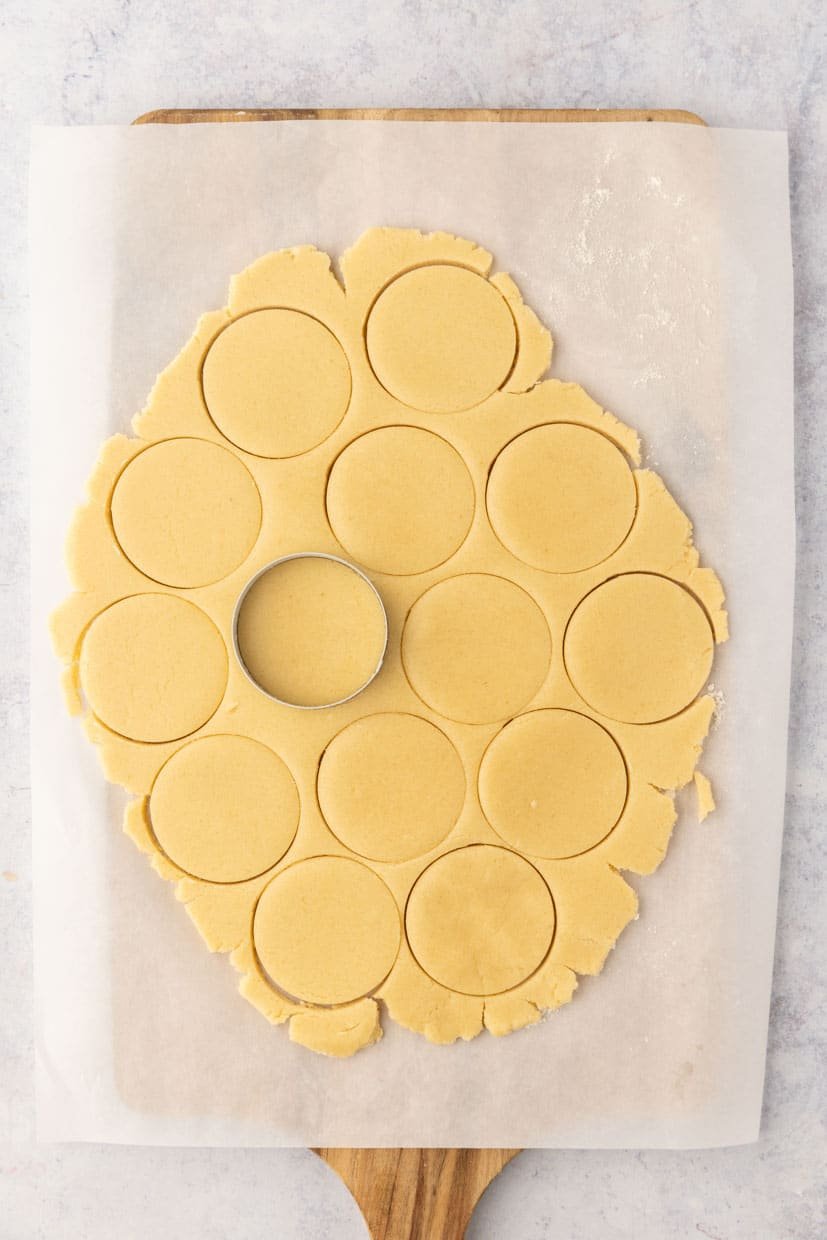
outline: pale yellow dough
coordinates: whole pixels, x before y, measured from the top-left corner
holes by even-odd
[[[256,906],[253,927],[253,944],[262,967],[284,994],[313,1004],[334,1005],[349,1003],[373,991],[391,970],[398,952],[401,934],[399,914],[393,896],[379,877],[362,863],[341,857],[324,856],[307,859],[287,868],[266,886]]]
[[[151,791],[149,813],[154,836],[167,856],[191,876],[219,883],[235,883],[252,878],[276,865],[292,843],[299,823],[299,799],[294,780],[279,757],[263,745],[247,737],[227,735],[200,737],[174,754],[161,769]]]
[[[74,591],[52,620],[69,708],[82,713],[108,778],[130,790],[124,829],[176,892],[209,950],[230,953],[243,996],[272,1024],[288,1022],[290,1039],[327,1056],[347,1057],[382,1036],[380,1012],[438,1044],[521,1029],[572,998],[579,975],[596,974],[639,905],[622,871],[650,874],[666,853],[677,812],[672,792],[692,780],[715,707],[707,683],[715,644],[728,635],[721,585],[692,545],[692,527],[655,473],[641,468],[638,437],[574,384],[546,378],[552,338],[487,252],[468,240],[401,229],[372,229],[341,257],[341,283],[325,255],[308,246],[266,255],[232,280],[227,306],[203,316],[189,342],[158,379],[131,436],[106,442],[69,535],[67,555]],[[631,943],[617,966],[631,971],[641,964]],[[695,775],[701,813],[711,801],[703,776]]]
[[[228,325],[211,346],[204,361],[202,378],[205,403],[215,424],[235,446],[264,457],[290,457],[304,452],[326,439],[343,418],[350,396],[350,373],[347,360],[338,342],[325,326],[309,316],[284,309],[266,309],[251,313]]]
[[[380,428],[350,443],[334,464],[327,485],[327,512],[333,530],[351,557],[369,569],[395,574],[417,574],[439,566],[459,549],[470,528],[475,505],[472,479],[459,453],[440,437],[412,426]]]
[[[717,808],[710,780],[701,771],[695,770],[693,777],[696,792],[698,821],[702,822]]]
[[[224,693],[228,670],[226,649],[212,620],[194,604],[166,594],[137,594],[114,603],[94,619],[83,637],[79,662],[80,685],[93,711],[107,727],[133,741],[159,742],[180,739],[199,729],[215,712]]]
[[[442,985],[462,994],[493,997],[520,984],[539,967],[551,946],[555,923],[554,904],[549,890],[540,873],[515,853],[488,845],[478,845],[449,852],[426,869],[413,888],[407,904],[405,925],[412,953],[427,974]]]
[[[407,618],[402,641],[402,660],[411,685],[422,701],[447,718],[466,723],[485,723],[503,719],[523,708],[539,689],[548,673],[552,642],[544,616],[528,593],[503,578],[491,575],[471,574],[447,579],[432,588],[416,601]]]
[[[480,803],[490,823],[506,843],[526,853],[549,858],[565,858],[585,852],[606,837],[618,821],[626,802],[628,779],[623,757],[611,735],[588,716],[565,710],[539,710],[522,715],[508,724],[494,739],[482,759],[479,778]]]
[[[568,673],[584,701],[610,719],[633,723],[652,723],[672,716],[687,706],[697,696],[708,678],[714,652],[714,637],[710,622],[701,605],[686,589],[667,578],[642,572],[613,577],[589,594],[579,605],[567,627],[564,656]]]
[[[376,377],[391,394],[412,408],[437,412],[456,412],[475,406],[495,392],[507,378],[516,355],[517,343],[515,324],[504,297],[485,279],[457,265],[424,266],[399,276],[380,295],[367,320],[367,351]]]
[[[487,488],[487,507],[492,526],[504,545],[525,563],[557,574],[582,571],[602,562],[620,546],[630,530],[636,512],[636,488],[629,464],[621,451],[605,435],[577,425],[559,424],[536,427],[515,439],[503,449],[493,466]]]
[[[160,584],[183,587],[205,586],[226,577],[244,561],[256,541],[261,523],[261,501],[255,482],[243,463],[233,453],[217,445],[197,439],[177,439],[153,445],[132,459],[115,484],[111,502],[112,529],[123,551],[137,568]]]
[[[459,817],[465,799],[466,785],[462,764],[454,746],[441,730],[418,716],[401,713],[371,715],[353,722],[335,737],[322,755],[317,783],[319,802],[325,820],[338,839],[356,854],[376,861],[401,862],[426,854],[446,837]]]
[[[252,679],[266,691],[283,702],[308,708],[337,703],[353,695],[372,677],[382,659],[385,643],[385,619],[381,602],[368,582],[349,566],[333,559],[302,555],[279,563],[261,575],[246,593],[238,613],[237,626],[239,653]]]

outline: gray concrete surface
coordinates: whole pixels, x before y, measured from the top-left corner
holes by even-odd
[[[824,64],[827,29],[822,0],[688,0],[556,0],[411,1],[223,0],[62,0],[3,0],[0,4],[0,211],[3,220],[0,298],[0,582],[4,611],[0,697],[0,936],[5,947],[0,985],[0,1240],[128,1240],[168,1236],[180,1240],[353,1240],[366,1234],[357,1211],[336,1179],[307,1151],[161,1149],[36,1145],[33,1140],[30,931],[31,925],[27,741],[27,358],[25,192],[29,124],[122,123],[155,106],[369,105],[450,106],[666,106],[694,109],[715,125],[789,130],[796,286],[798,581],[787,815],[763,1131],[755,1146],[707,1152],[525,1152],[500,1176],[478,1209],[468,1240],[683,1240],[807,1240],[825,1235],[825,790],[827,632],[824,611],[827,336],[827,233],[824,222],[827,122]]]

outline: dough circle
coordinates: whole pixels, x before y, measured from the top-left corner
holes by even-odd
[[[328,825],[340,841],[357,854],[380,862],[401,862],[426,853],[442,841],[456,823],[465,799],[465,779],[462,764],[452,743],[439,728],[418,716],[402,713],[385,713],[364,717],[349,725],[333,739],[322,756],[318,776],[318,802]]]
[[[167,857],[189,874],[213,883],[234,883],[253,878],[277,863],[291,845],[299,823],[299,796],[294,780],[282,760],[270,749],[247,736],[217,735],[195,739],[174,754],[162,767],[154,783],[149,802],[149,814],[154,835]]]
[[[509,846],[539,857],[560,859],[584,853],[605,838],[614,829],[624,808],[628,787],[626,765],[616,742],[604,728],[586,716],[563,709],[542,709],[515,718],[494,738],[483,757],[479,774],[480,805],[493,828]]]
[[[400,916],[393,896],[379,876],[360,862],[343,857],[319,856],[300,861],[279,873],[265,888],[257,904],[253,924],[253,940],[260,964],[275,986],[291,997],[313,1004],[334,1005],[350,1002],[370,993],[384,980],[396,961],[401,939]]]
[[[229,441],[245,451],[262,457],[283,458],[302,454],[324,441],[339,425],[350,401],[351,377],[347,357],[335,336],[321,323],[309,315],[290,309],[259,309],[233,321],[216,338],[203,361],[202,382],[204,400],[212,421]]]
[[[610,719],[630,723],[651,723],[667,719],[687,707],[703,689],[712,665],[714,638],[708,616],[692,594],[673,580],[651,573],[630,573],[615,577],[598,586],[581,601],[569,621],[564,641],[565,665],[574,687],[587,704]]]
[[[460,848],[437,859],[418,879],[407,902],[406,931],[411,950],[424,971],[441,985],[468,995],[492,995],[511,989],[529,977],[543,961],[551,945],[555,927],[555,911],[551,893],[539,872],[528,862],[508,849],[482,844]]]
[[[198,439],[184,438],[162,441],[145,449],[130,461],[115,484],[110,507],[114,533],[124,554],[143,573],[159,583],[187,589],[217,582],[237,568],[249,554],[257,538],[261,522],[261,499],[256,485],[245,465],[236,455],[218,445]]]
[[[228,668],[227,650],[217,628],[205,613],[189,601],[159,592],[126,597],[101,612],[90,624],[82,641],[79,663],[79,682],[94,714],[111,730],[135,741],[162,742],[184,738],[206,723],[220,704],[226,687]]]
[[[371,583],[352,565],[326,555],[306,553],[280,560],[257,576],[242,596],[235,625],[240,660],[253,681],[268,694],[289,705],[309,708],[337,704],[357,694],[375,675],[383,660],[387,637],[387,624],[383,604]]]
[[[474,489],[470,474],[459,453],[441,437],[425,430],[408,426],[383,427],[365,434],[346,447],[334,463],[327,485],[327,513],[334,534],[353,558],[370,569],[391,574],[412,574],[427,571],[446,561],[459,548],[468,533],[474,514]]]
[[[493,529],[504,546],[527,565],[556,573],[572,573],[592,567],[611,556],[626,538],[636,517],[637,495],[633,474],[622,452],[602,433],[575,424],[556,423],[530,429],[506,445],[495,460],[488,482],[487,507]]]
[[[436,264],[417,268],[399,276],[378,296],[367,322],[366,343],[371,365],[382,386],[405,405],[430,412],[458,412],[480,404],[502,386],[512,368],[517,350],[517,334],[513,317],[502,294],[484,277],[458,265]]]
[[[402,640],[402,659],[409,681],[420,698],[440,715],[465,723],[495,722],[521,711],[540,688],[548,671],[552,645],[548,625],[538,605],[520,586],[495,575],[469,574],[449,578],[428,589],[413,605],[406,620]]]

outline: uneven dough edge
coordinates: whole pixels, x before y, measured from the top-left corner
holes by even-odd
[[[531,977],[507,993],[480,999],[447,991],[422,973],[404,943],[392,972],[372,996],[331,1010],[294,1003],[275,991],[261,974],[250,940],[251,915],[260,891],[281,863],[253,881],[223,886],[208,884],[184,874],[160,850],[151,832],[146,801],[157,767],[179,744],[159,745],[152,752],[112,733],[88,714],[84,726],[99,752],[107,777],[140,794],[126,809],[124,828],[162,878],[176,883],[176,894],[210,950],[228,953],[241,976],[238,990],[272,1023],[290,1022],[290,1038],[322,1054],[345,1057],[381,1038],[379,998],[395,1021],[439,1044],[475,1037],[484,1027],[497,1036],[525,1027],[572,998],[579,973],[598,973],[625,925],[636,916],[637,898],[617,871],[651,873],[664,856],[676,817],[671,792],[694,777],[703,818],[709,784],[696,768],[714,708],[707,695],[639,741],[639,786],[622,822],[586,869],[606,897],[595,922],[576,933],[563,923],[545,962]],[[158,439],[187,435],[224,442],[207,415],[197,377],[201,357],[217,334],[236,316],[266,305],[283,304],[336,321],[349,313],[365,314],[376,294],[378,271],[386,281],[422,262],[457,262],[487,277],[493,258],[478,246],[441,232],[426,236],[413,230],[371,229],[342,257],[343,288],[327,255],[307,245],[263,257],[232,279],[228,307],[202,316],[190,341],[157,379],[145,409],[132,420],[136,439],[117,434],[103,445],[89,483],[87,500],[78,510],[70,532],[67,556],[75,592],[56,612],[51,624],[54,646],[64,665],[62,677],[69,712],[80,715],[85,710],[77,678],[77,654],[87,624],[102,608],[121,596],[150,588],[176,595],[177,591],[148,584],[109,536],[108,500],[119,473],[136,453]],[[638,465],[641,449],[637,434],[595,403],[579,385],[543,378],[551,356],[552,338],[506,274],[489,277],[509,304],[521,337],[512,374],[492,400],[534,402],[539,421],[566,419],[602,431]],[[728,633],[722,586],[713,570],[700,566],[691,524],[655,473],[637,468],[635,481],[650,510],[669,527],[673,555],[657,569],[688,587],[705,606],[716,642],[725,641]],[[553,884],[554,865],[562,876],[566,862],[539,866]]]

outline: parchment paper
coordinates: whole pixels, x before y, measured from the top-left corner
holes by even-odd
[[[463,1146],[705,1146],[752,1141],[759,1126],[783,808],[793,586],[791,279],[785,136],[677,126],[288,122],[275,124],[40,130],[34,134],[32,174],[33,765],[38,1113],[41,1138],[180,1144]],[[575,381],[642,434],[652,463],[696,524],[696,544],[725,581],[734,637],[719,653],[713,678],[723,706],[701,766],[713,779],[720,811],[699,826],[691,791],[678,798],[683,810],[667,860],[654,876],[633,882],[641,897],[641,918],[625,931],[600,977],[583,980],[572,1004],[533,1028],[498,1041],[485,1033],[472,1043],[437,1048],[386,1020],[384,1041],[347,1062],[328,1061],[294,1045],[235,994],[237,979],[225,956],[210,956],[173,894],[120,831],[123,795],[106,784],[79,724],[64,713],[46,616],[70,588],[61,560],[66,529],[102,440],[128,423],[203,311],[224,304],[229,276],[267,250],[310,241],[335,256],[376,223],[453,231],[490,248],[557,339],[552,374]]]

